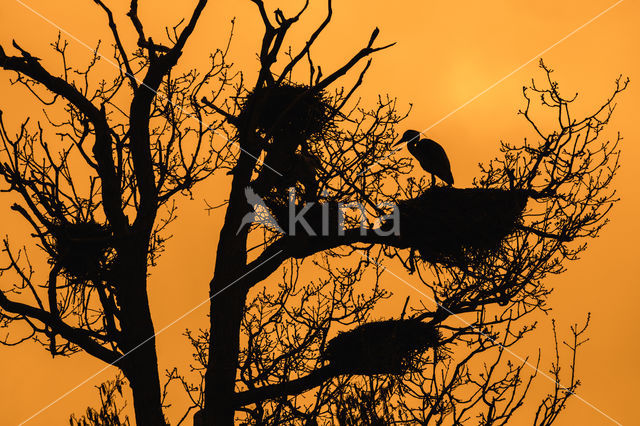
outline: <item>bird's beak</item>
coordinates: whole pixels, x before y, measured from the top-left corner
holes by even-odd
[[[391,146],[394,147],[395,147],[407,141],[405,141],[405,140],[401,138],[401,139]]]

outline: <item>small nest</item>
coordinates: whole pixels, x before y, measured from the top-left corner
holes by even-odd
[[[298,137],[307,138],[315,134],[322,132],[329,121],[329,107],[324,97],[324,92],[310,91],[308,86],[300,85],[285,84],[274,87],[263,87],[257,88],[248,95],[243,107],[244,113],[254,114],[258,129],[265,133],[281,137]]]
[[[111,234],[107,226],[93,221],[70,223],[58,226],[53,233],[54,261],[61,265],[63,271],[68,277],[78,280],[87,280],[97,278],[104,267],[110,247],[110,240]]]
[[[414,319],[390,320],[366,323],[350,331],[341,333],[329,341],[322,357],[329,361],[330,365],[338,369],[341,373],[366,375],[381,374],[403,374],[409,369],[412,356],[438,344],[439,335],[433,326]]]
[[[407,246],[418,250],[423,260],[431,262],[458,259],[471,252],[477,253],[496,249],[504,238],[513,231],[526,205],[528,197],[526,191],[474,188],[463,189],[444,187],[432,187],[416,198],[404,201],[398,203],[399,214],[400,238]],[[392,223],[382,224],[383,229],[390,229]]]

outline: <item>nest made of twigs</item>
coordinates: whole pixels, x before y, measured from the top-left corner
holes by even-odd
[[[476,252],[496,249],[505,237],[511,233],[520,219],[527,202],[528,195],[525,191],[477,188],[469,188],[463,189],[447,187],[432,187],[416,198],[399,202],[397,206],[399,214],[400,238],[407,246],[418,250],[423,260],[436,261],[463,256],[465,252]],[[383,224],[383,229],[390,224]]]
[[[381,374],[404,374],[410,366],[412,355],[438,345],[439,335],[433,326],[414,319],[402,319],[372,322],[361,325],[354,329],[339,334],[328,342],[327,347],[323,354],[323,358],[329,361],[331,366],[346,374],[360,374],[364,375]]]
[[[97,278],[104,267],[111,244],[111,234],[107,226],[93,221],[84,221],[86,222],[68,223],[57,226],[52,233],[54,254],[52,253],[53,260],[62,267],[63,272],[72,279],[85,280]]]
[[[243,106],[243,113],[251,114],[259,130],[267,134],[284,137],[293,136],[307,138],[324,130],[329,121],[329,105],[323,92],[315,90],[306,85],[282,84],[274,87],[259,87],[248,94]]]

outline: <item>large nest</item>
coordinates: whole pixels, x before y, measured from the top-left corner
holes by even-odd
[[[323,353],[323,358],[329,361],[331,366],[338,369],[341,373],[369,375],[376,374],[404,374],[410,366],[412,356],[438,344],[439,335],[433,326],[414,319],[404,320],[390,320],[366,323],[350,331],[341,333],[329,341],[326,349]]]
[[[111,234],[107,226],[93,221],[73,223],[67,223],[57,226],[53,234],[53,260],[61,266],[64,272],[70,279],[83,281],[98,278],[105,265],[111,245]]]
[[[249,113],[254,120],[258,129],[267,134],[283,137],[300,137],[305,139],[322,132],[329,121],[329,105],[322,91],[310,90],[310,86],[287,84],[273,87],[261,87],[248,94],[243,107],[243,113]]]
[[[528,197],[526,191],[476,188],[461,189],[446,187],[432,187],[416,198],[398,202],[400,239],[409,247],[418,250],[424,261],[443,261],[459,259],[471,253],[480,253],[497,248],[502,240],[514,230],[526,205]],[[392,224],[388,222],[382,225],[383,229],[389,229]]]

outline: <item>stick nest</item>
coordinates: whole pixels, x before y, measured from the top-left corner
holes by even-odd
[[[283,84],[275,87],[260,87],[249,93],[243,106],[243,114],[251,114],[255,120],[258,129],[267,134],[283,137],[297,137],[308,138],[323,131],[330,121],[329,110],[329,104],[323,92],[312,90],[306,85]]]
[[[105,266],[110,249],[111,233],[106,225],[100,224],[94,221],[59,224],[53,233],[53,245],[54,253],[52,253],[53,260],[61,266],[65,274],[70,278],[76,280],[88,280],[97,278]]]
[[[520,219],[527,202],[528,196],[526,191],[476,188],[461,189],[446,187],[432,187],[416,198],[399,202],[400,238],[407,246],[418,250],[423,260],[431,262],[455,259],[459,259],[466,254],[496,249],[504,238],[512,232]],[[390,224],[382,224],[384,229]]]
[[[342,373],[367,375],[380,374],[404,374],[410,367],[412,356],[438,344],[439,335],[433,326],[413,319],[390,320],[366,323],[350,331],[341,333],[329,341],[322,357],[329,361],[331,366],[338,368]]]

